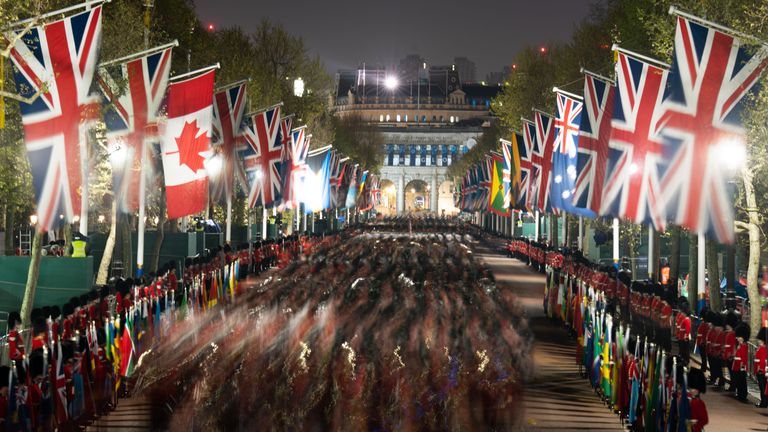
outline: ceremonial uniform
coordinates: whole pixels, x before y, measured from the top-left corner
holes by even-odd
[[[724,381],[721,357],[721,345],[724,340],[721,336],[723,332],[717,321],[712,323],[713,328],[707,333],[707,353],[710,369],[710,384],[723,386]],[[720,316],[713,318],[719,321]]]
[[[707,316],[704,317],[704,321],[700,323],[697,329],[696,342],[696,346],[700,354],[701,360],[701,365],[702,371],[707,371],[709,367],[707,352],[707,335],[712,325],[708,322],[709,318],[708,316],[709,312],[707,312]]]
[[[704,402],[701,398],[701,394],[706,392],[706,385],[703,372],[699,369],[693,368],[688,373],[688,381],[690,392],[690,417],[689,422],[691,432],[702,432],[708,423],[708,414],[706,406]]]
[[[758,341],[758,348],[755,353],[754,359],[753,372],[757,379],[759,387],[761,399],[760,402],[756,406],[763,408],[768,407],[768,394],[766,394],[766,375],[768,372],[768,366],[767,362],[768,356],[768,351],[765,344],[766,334],[766,328],[764,327],[759,330],[757,337]]]
[[[736,338],[733,330],[728,328],[720,335],[721,343],[721,348],[720,357],[723,364],[728,368],[731,381],[727,390],[732,391],[735,389],[733,380],[734,372],[732,368],[732,364],[736,348]]]
[[[734,354],[731,367],[732,375],[732,386],[735,387],[737,400],[747,401],[747,370],[749,357],[747,341],[750,335],[749,327],[744,324],[740,324],[734,331],[737,342],[737,347]]]

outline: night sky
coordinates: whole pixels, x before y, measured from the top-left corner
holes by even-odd
[[[347,68],[355,68],[364,61],[370,66],[377,65],[389,68],[397,65],[400,59],[411,53],[421,54],[431,65],[449,65],[455,56],[465,56],[476,63],[478,80],[485,79],[487,72],[500,71],[524,45],[568,40],[577,23],[588,15],[592,0],[507,0],[487,1],[457,0],[385,0],[374,2],[362,0],[194,0],[200,20],[205,24],[212,23],[219,27],[238,25],[249,31],[264,17],[283,24],[292,34],[302,36],[310,50],[320,56],[329,72]]]

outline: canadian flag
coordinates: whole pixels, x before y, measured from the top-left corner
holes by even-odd
[[[162,157],[166,189],[168,219],[174,219],[203,211],[207,205],[208,177],[204,162],[210,155],[210,140],[212,124],[212,111],[214,71],[210,71],[195,77],[170,84],[168,100],[168,118],[163,135],[162,150]]]

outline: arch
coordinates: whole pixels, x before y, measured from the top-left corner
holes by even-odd
[[[404,195],[405,193],[405,207],[404,211],[407,213],[411,212],[414,213],[430,211],[431,193],[432,193],[430,185],[425,181],[421,179],[411,179],[405,186]]]
[[[392,180],[384,179],[380,181],[381,199],[379,203],[376,207],[376,213],[388,216],[395,215],[397,212],[396,208],[397,202],[397,186]]]
[[[441,178],[438,179],[443,181],[439,182],[438,197],[438,215],[444,215],[449,216],[458,214],[460,210],[455,206],[454,195],[454,184],[452,180]]]

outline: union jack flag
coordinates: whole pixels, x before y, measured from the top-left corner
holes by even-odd
[[[490,157],[486,155],[484,160],[478,166],[478,191],[479,191],[477,203],[477,210],[488,211],[490,207],[491,185],[491,161]]]
[[[52,390],[54,405],[54,414],[58,424],[64,424],[69,417],[67,406],[68,401],[67,396],[67,378],[65,373],[63,353],[62,352],[61,341],[53,341],[57,348],[57,352],[53,354],[53,359],[54,363],[50,369],[50,375],[53,389]]]
[[[536,203],[539,210],[543,212],[554,212],[550,200],[550,184],[552,179],[553,155],[555,148],[555,132],[553,127],[554,123],[552,117],[539,111],[535,111],[534,116],[534,120],[536,132],[536,141],[538,145],[538,153],[535,146],[532,156],[532,163],[539,166],[537,182],[536,186],[537,190]]]
[[[543,151],[537,137],[536,128],[536,124],[528,120],[523,120],[523,127],[524,147],[530,166],[530,173],[527,188],[523,195],[526,195],[525,208],[533,210],[538,208],[537,200],[540,183],[542,167],[541,165],[542,159],[539,154],[543,153]]]
[[[591,75],[585,75],[584,92],[584,110],[581,118],[578,151],[577,176],[573,201],[577,207],[587,208],[595,212],[600,211],[606,166],[608,157],[615,88],[612,84]]]
[[[236,177],[242,186],[247,189],[247,180],[244,168],[238,161],[237,152],[242,151],[242,147],[248,145],[242,133],[242,126],[246,103],[246,83],[242,82],[216,92],[214,96],[212,126],[212,138],[211,145],[214,151],[214,157],[222,157],[222,168],[217,176],[210,176],[210,186],[211,200],[215,202],[224,202],[232,197],[234,190],[234,182]]]
[[[283,206],[290,208],[294,208],[300,205],[300,188],[304,174],[306,170],[306,158],[309,151],[310,142],[311,135],[306,134],[306,125],[290,131],[290,145],[288,149],[284,154],[283,197]]]
[[[734,239],[733,206],[733,188],[728,184],[746,153],[744,134],[741,119],[745,96],[756,83],[768,65],[768,50],[764,45],[754,55],[743,48],[739,40],[729,35],[678,16],[675,38],[674,59],[663,103],[662,132],[666,140],[665,156],[671,163],[661,182],[662,198],[671,220],[698,233],[716,237],[720,242],[732,243]]]
[[[271,207],[280,199],[281,191],[281,180],[280,173],[282,157],[282,142],[277,140],[281,108],[280,104],[255,114],[246,123],[244,131],[244,138],[249,147],[241,155],[248,175],[250,188],[248,202],[251,208],[256,206]]]
[[[660,104],[664,86],[666,81],[667,71],[663,69],[632,57],[623,52],[618,52],[617,75],[617,95],[615,100],[607,166],[600,213],[627,219],[637,223],[652,223],[657,230],[664,230],[665,220],[660,200],[660,165],[663,161],[663,145],[660,134],[660,112],[657,108]]]
[[[39,229],[45,231],[51,228],[59,215],[63,215],[71,222],[81,209],[81,190],[83,183],[83,164],[87,159],[87,132],[91,122],[98,117],[98,97],[89,94],[97,64],[101,38],[101,5],[91,9],[56,22],[31,28],[18,39],[10,51],[18,94],[23,97],[32,97],[39,92],[39,96],[30,103],[21,102],[20,107],[25,133],[27,152],[30,163],[37,200]],[[17,37],[10,34],[9,39]]]
[[[346,197],[346,193],[343,198],[340,194],[341,186],[341,182],[343,181],[344,173],[346,166],[346,162],[348,158],[342,158],[341,154],[333,150],[331,158],[330,189],[330,208],[343,208],[343,201]]]
[[[118,202],[118,208],[124,213],[133,213],[138,209],[140,192],[146,185],[152,173],[149,157],[152,143],[159,142],[160,137],[157,126],[158,114],[166,92],[171,64],[171,48],[167,48],[111,68],[103,68],[97,79],[105,108],[104,118],[111,155],[113,174],[113,189]]]

